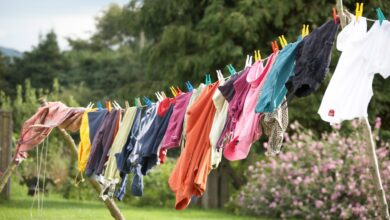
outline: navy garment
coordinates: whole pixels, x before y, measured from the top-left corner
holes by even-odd
[[[121,153],[118,153],[114,156],[116,156],[117,165],[118,169],[120,172],[121,181],[120,186],[116,192],[115,194],[116,198],[120,201],[124,198],[126,192],[126,188],[128,180],[128,173],[132,172],[132,167],[130,161],[128,160],[129,156],[134,148],[135,142],[136,142],[136,138],[140,129],[143,112],[142,108],[137,108],[136,114],[134,120],[131,130],[125,145],[124,146]]]
[[[120,112],[119,110],[112,110],[105,118],[102,123],[98,131],[95,136],[94,140],[92,143],[91,151],[88,160],[87,166],[85,172],[87,176],[91,176],[94,172],[97,175],[102,174],[103,169],[104,165],[107,160],[109,151],[112,145],[114,138],[117,122]]]
[[[234,75],[222,85],[218,87],[218,88],[221,93],[225,98],[229,103],[231,101],[235,94],[234,83],[239,77],[239,76],[242,71],[241,72]]]
[[[156,165],[158,160],[158,149],[161,142],[164,136],[169,123],[169,120],[172,114],[174,106],[169,100],[167,100],[169,107],[167,111],[162,115],[157,114],[157,115],[151,126],[147,132],[145,133],[140,154],[141,158],[140,163],[142,168],[141,171],[144,176],[147,172]],[[164,104],[160,103],[159,109]]]
[[[103,121],[108,114],[108,110],[104,109],[102,110],[101,110],[93,112],[88,112],[88,122],[90,139],[90,143],[93,143],[94,138]]]
[[[326,74],[328,71],[331,59],[332,48],[335,40],[339,25],[339,23],[335,23],[333,19],[332,19],[322,25],[307,36],[298,44],[296,55],[295,54],[296,63],[293,75],[286,84],[287,89],[289,90],[289,97],[295,96],[300,97],[308,96],[317,89],[324,79]]]
[[[139,197],[143,195],[143,187],[144,189],[143,182],[143,177],[141,171],[141,165],[137,165],[136,169],[135,167],[134,175],[131,187],[131,193],[135,196],[139,196]]]

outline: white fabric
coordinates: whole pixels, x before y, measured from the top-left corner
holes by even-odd
[[[212,150],[211,151],[211,166],[213,169],[217,168],[222,158],[222,149],[217,150],[217,143],[225,125],[227,117],[228,111],[228,103],[224,96],[222,94],[218,88],[214,93],[212,99],[216,110],[213,121],[211,130],[209,136]],[[221,73],[221,76],[218,74],[220,85],[223,85],[225,82],[223,75]]]
[[[372,84],[375,73],[379,73],[384,77],[388,77],[390,73],[390,21],[384,21],[381,26],[377,20],[367,32],[367,23],[366,18],[362,17],[356,23],[355,19],[342,30],[338,36],[337,41],[337,49],[342,51],[340,58],[335,71],[322,100],[322,102],[318,112],[323,120],[332,123],[330,124],[340,123],[344,120],[350,120],[356,118],[367,117],[367,110],[369,102],[373,94],[372,89]]]

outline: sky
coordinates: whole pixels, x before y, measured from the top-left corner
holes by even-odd
[[[130,0],[0,0],[0,46],[16,49],[22,52],[30,50],[38,44],[40,36],[44,35],[52,29],[56,32],[61,50],[65,50],[69,48],[65,37],[86,39],[96,30],[95,25],[95,19],[103,10],[107,8],[110,3],[116,3],[122,5]]]

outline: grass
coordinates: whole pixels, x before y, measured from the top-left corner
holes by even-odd
[[[26,188],[14,187],[11,192],[11,200],[0,200],[0,220],[48,219],[63,220],[75,219],[80,220],[97,220],[112,219],[108,210],[102,202],[96,201],[84,201],[63,199],[60,195],[52,194],[44,197],[43,204],[43,209],[37,211],[37,201],[35,200],[34,208],[31,209],[33,198],[26,195]],[[153,220],[157,219],[162,220],[176,220],[189,219],[216,220],[220,219],[227,220],[250,220],[259,219],[259,218],[240,216],[235,215],[222,210],[205,210],[194,208],[189,208],[183,211],[177,211],[172,208],[134,207],[121,203],[118,204],[124,216],[129,220]]]

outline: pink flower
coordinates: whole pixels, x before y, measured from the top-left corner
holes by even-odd
[[[376,117],[375,123],[375,127],[376,129],[380,129],[381,127],[381,118],[380,117]]]
[[[315,203],[316,208],[321,208],[324,204],[324,202],[320,200],[316,200]]]

